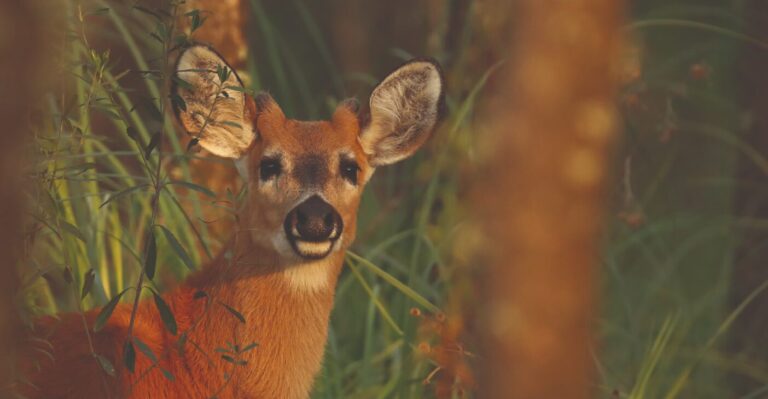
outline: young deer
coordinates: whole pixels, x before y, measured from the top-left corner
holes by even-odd
[[[341,270],[345,252],[355,238],[357,210],[362,191],[376,167],[394,163],[411,155],[425,142],[438,121],[443,101],[443,83],[439,66],[432,59],[414,59],[394,71],[374,89],[365,118],[359,116],[356,101],[345,101],[336,109],[330,121],[298,121],[287,118],[269,94],[247,95],[235,73],[220,73],[227,64],[214,50],[198,44],[183,51],[176,65],[176,75],[189,84],[172,88],[187,105],[175,110],[181,125],[208,151],[220,157],[234,159],[247,182],[248,196],[238,218],[239,226],[233,238],[217,258],[164,297],[174,314],[179,334],[170,334],[152,303],[140,302],[132,335],[152,349],[158,364],[137,350],[134,373],[123,367],[123,344],[126,340],[132,306],[119,304],[103,329],[93,335],[93,350],[115,364],[115,377],[107,377],[91,355],[79,315],[63,315],[59,321],[49,322],[55,362],[43,362],[43,369],[32,381],[39,389],[28,392],[27,397],[48,398],[126,398],[307,398],[321,365],[337,278]],[[93,326],[97,311],[86,314],[88,328]],[[229,359],[224,359],[219,348],[229,348]]]

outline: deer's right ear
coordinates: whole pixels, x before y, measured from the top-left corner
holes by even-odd
[[[236,159],[244,156],[256,137],[253,120],[256,112],[254,100],[246,94],[241,81],[237,75],[221,56],[212,49],[203,45],[194,45],[182,51],[176,65],[172,93],[183,101],[172,101],[175,113],[180,123],[189,134],[198,139],[199,144],[208,151],[217,156]]]
[[[444,103],[444,84],[440,66],[435,60],[428,58],[419,58],[406,63],[387,76],[372,92],[369,103],[370,111],[370,119],[363,127],[360,137],[360,142],[369,159],[370,164],[375,167],[393,163],[412,155],[428,138],[438,123]]]

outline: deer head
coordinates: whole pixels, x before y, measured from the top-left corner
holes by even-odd
[[[203,45],[194,45],[183,51],[177,62],[174,109],[181,125],[205,149],[216,156],[233,159],[247,182],[249,191],[246,207],[240,216],[254,244],[271,253],[281,265],[295,265],[320,260],[348,247],[355,238],[357,209],[364,187],[377,167],[393,163],[412,155],[427,139],[437,123],[443,102],[443,82],[439,65],[431,59],[416,59],[401,66],[384,79],[371,93],[369,111],[361,116],[356,100],[346,100],[338,106],[329,121],[299,121],[288,118],[269,94],[261,93],[253,97],[247,94],[239,77],[213,49]]]

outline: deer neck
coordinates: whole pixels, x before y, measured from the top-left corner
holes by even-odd
[[[200,290],[207,294],[207,298],[196,300],[201,303],[207,301],[207,308],[202,310],[199,304],[190,316],[190,328],[195,319],[200,319],[190,337],[209,354],[231,343],[244,347],[255,342],[259,346],[243,355],[248,365],[235,371],[242,374],[232,386],[243,395],[261,397],[306,397],[320,368],[327,336],[329,317],[333,304],[335,286],[344,258],[344,251],[337,251],[321,260],[287,264],[280,262],[274,253],[260,248],[249,240],[234,239],[210,265],[188,279],[185,285],[186,296]],[[244,324],[227,306],[235,310],[246,320]],[[286,381],[282,385],[274,381]],[[267,381],[271,381],[270,385],[263,385]]]

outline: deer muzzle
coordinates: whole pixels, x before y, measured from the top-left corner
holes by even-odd
[[[299,256],[309,259],[321,259],[328,255],[333,249],[335,242],[341,235],[343,231],[343,222],[335,208],[316,194],[302,202],[289,212],[285,219],[284,226],[285,234],[293,249]]]

